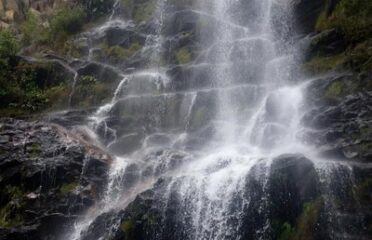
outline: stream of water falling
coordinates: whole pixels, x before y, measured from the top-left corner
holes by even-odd
[[[291,67],[294,63],[295,46],[286,49],[276,28],[285,26],[287,22],[273,24],[273,16],[290,14],[290,9],[285,13],[277,13],[273,6],[273,0],[253,0],[246,2],[252,10],[252,16],[246,16],[238,11],[242,1],[224,0],[196,1],[193,11],[215,23],[202,34],[200,41],[207,50],[207,57],[201,57],[200,62],[191,64],[192,69],[208,66],[208,74],[206,78],[210,79],[210,86],[201,88],[196,85],[181,91],[174,91],[171,87],[173,79],[166,75],[166,66],[161,65],[165,38],[162,34],[164,26],[166,0],[157,0],[154,23],[156,27],[154,34],[148,36],[142,52],[150,61],[146,66],[127,75],[119,82],[110,102],[100,107],[89,119],[89,126],[95,131],[103,127],[105,132],[101,138],[106,140],[105,145],[115,155],[105,196],[100,203],[89,211],[84,218],[77,222],[75,229],[69,239],[78,240],[94,220],[103,213],[113,210],[118,211],[125,208],[138,194],[150,188],[161,177],[171,177],[167,188],[177,193],[181,201],[180,209],[187,209],[190,216],[184,223],[190,228],[187,234],[190,239],[240,239],[241,220],[245,210],[251,201],[251,196],[247,195],[246,184],[247,178],[254,178],[260,183],[264,193],[259,207],[261,215],[265,218],[266,204],[265,188],[272,160],[275,156],[285,153],[300,153],[312,157],[313,150],[301,143],[300,136],[302,130],[301,119],[304,112],[304,104],[303,93],[306,83],[296,84],[288,77],[292,71]],[[124,131],[108,122],[115,111],[119,111],[123,118],[128,115],[145,117],[145,123],[141,122]],[[206,111],[213,111],[202,130],[193,131],[196,119],[201,118]],[[136,166],[136,179],[130,183],[125,182],[128,166]],[[171,166],[175,155],[181,155],[186,163],[180,170]],[[268,222],[256,230],[259,239],[266,239]],[[160,150],[163,151],[150,161],[145,160],[147,155]],[[119,21],[114,12],[105,26]],[[131,151],[119,151],[127,148],[128,144],[135,145]],[[244,76],[247,70],[253,72],[254,77]],[[103,232],[102,239],[110,239]],[[94,31],[105,31],[102,26]],[[213,38],[213,44],[209,44],[211,34]]]

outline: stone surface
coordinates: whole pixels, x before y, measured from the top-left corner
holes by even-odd
[[[107,174],[111,159],[104,151],[88,142],[81,132],[70,132],[60,126],[41,122],[28,122],[10,119],[1,119],[0,136],[0,185],[1,189],[0,210],[1,214],[0,231],[1,239],[55,239],[60,234],[71,227],[75,219],[99,199],[107,183]]]

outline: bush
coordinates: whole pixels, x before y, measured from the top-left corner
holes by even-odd
[[[48,33],[46,28],[42,26],[42,23],[40,19],[37,15],[30,11],[26,14],[26,18],[25,20],[21,25],[21,31],[23,35],[22,38],[22,42],[23,44],[27,44],[43,42],[47,40],[47,33]]]
[[[50,20],[50,41],[56,41],[61,42],[61,41],[65,42],[70,35],[77,33],[82,30],[83,25],[85,21],[86,15],[84,9],[80,6],[65,6],[53,15]]]
[[[16,40],[14,36],[10,31],[4,30],[0,30],[0,64],[8,64],[8,62],[9,58],[15,55],[17,51],[17,44]],[[1,69],[3,69],[4,71],[3,65]]]

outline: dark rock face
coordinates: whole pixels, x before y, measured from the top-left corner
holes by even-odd
[[[1,239],[57,239],[57,235],[62,233],[71,227],[75,218],[99,199],[107,182],[107,173],[110,161],[110,157],[100,149],[87,143],[79,134],[72,134],[58,125],[52,125],[40,122],[28,122],[9,119],[2,119],[0,125],[0,183],[1,191],[0,206],[1,210],[0,233]]]
[[[322,11],[324,4],[325,1],[321,0],[298,0],[294,1],[294,9],[296,18],[299,25],[299,29],[305,33],[309,33],[313,31],[314,29],[315,24],[320,12]]]
[[[261,237],[268,239],[278,239],[281,234],[282,226],[292,225],[295,236],[301,236],[301,234],[310,234],[311,239],[328,239],[323,235],[325,226],[320,227],[322,200],[318,183],[319,181],[313,163],[301,155],[284,155],[274,159],[268,178],[268,182],[264,181],[265,177],[255,175],[262,173],[260,164],[254,167],[247,176],[245,192],[236,195],[229,208],[233,217],[235,211],[240,208],[242,198],[250,199],[249,204],[245,205],[240,225],[238,223],[239,219],[230,218],[229,224],[238,224],[237,234],[244,239],[255,239]],[[178,192],[179,185],[175,184],[169,189],[169,185],[173,180],[168,178],[159,180],[152,189],[142,193],[124,210],[118,213],[110,212],[104,214],[97,218],[87,231],[83,235],[84,240],[91,240],[100,239],[103,235],[105,239],[136,239],[140,240],[149,239],[193,239],[196,230],[192,224],[192,210],[185,208],[184,204],[187,199],[182,199]],[[271,230],[264,235],[258,229],[264,229],[269,221]],[[304,230],[302,224],[306,223],[311,231]],[[312,215],[307,214],[307,208],[312,209]]]
[[[300,155],[284,155],[275,159],[272,165],[269,180],[270,197],[272,208],[271,214],[273,219],[286,219],[287,222],[295,223],[297,216],[301,214],[302,206],[305,202],[315,200],[319,195],[318,182],[317,175],[313,163],[308,159]]]
[[[316,35],[311,37],[311,44],[308,50],[308,54],[307,58],[311,58],[317,56],[328,56],[341,53],[342,52],[346,49],[347,45],[347,43],[344,39],[343,35],[339,30],[335,29],[329,29],[317,34]]]
[[[360,76],[358,80],[352,75],[342,75],[337,77],[323,78],[313,82],[309,89],[309,101],[313,110],[308,113],[304,119],[304,123],[316,130],[309,133],[309,137],[314,140],[315,138],[315,143],[323,149],[326,156],[357,161],[370,162],[372,154],[371,149],[372,113],[371,109],[372,99],[372,93],[369,91],[361,91],[357,90],[358,84],[363,85],[364,78]]]

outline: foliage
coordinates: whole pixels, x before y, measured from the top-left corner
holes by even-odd
[[[327,87],[325,95],[326,98],[336,98],[340,96],[343,92],[345,87],[344,83],[341,81],[334,81]]]
[[[12,227],[20,225],[23,223],[22,210],[24,206],[23,192],[20,187],[14,186],[9,186],[6,186],[4,190],[2,190],[1,194],[8,199],[8,202],[0,208],[0,227]]]
[[[18,111],[21,109],[27,112],[37,110],[43,107],[48,102],[38,85],[34,68],[31,66],[20,61],[15,55],[17,51],[17,43],[14,36],[9,31],[0,31],[0,64],[1,68],[0,75],[0,85],[2,86],[0,90],[0,107],[4,109],[17,109]]]
[[[273,228],[276,239],[281,240],[309,240],[314,239],[313,237],[314,229],[318,221],[319,216],[321,208],[323,205],[323,201],[321,197],[312,201],[307,202],[303,204],[303,209],[294,226],[287,222],[275,221],[273,223]]]
[[[109,84],[99,81],[93,76],[85,75],[80,77],[75,88],[75,93],[72,98],[72,103],[74,106],[87,107],[94,105],[101,104],[106,101],[110,97],[110,93],[112,90]]]
[[[131,239],[131,237],[133,233],[135,227],[133,221],[131,220],[126,220],[121,223],[120,228],[124,233],[125,235],[125,239]]]
[[[325,11],[320,15],[317,21],[316,28],[319,31],[330,28],[340,28],[344,33],[347,38],[352,41],[359,41],[364,39],[368,39],[372,34],[372,1],[364,0],[341,0],[338,4],[333,12],[328,16]]]
[[[125,48],[117,45],[113,46],[110,46],[106,44],[103,44],[100,46],[104,53],[107,58],[107,60],[113,63],[117,63],[123,60],[125,60],[133,56],[141,47],[139,43],[138,42],[134,42],[127,48]]]
[[[4,69],[5,66],[3,65],[6,64],[7,66],[9,58],[15,55],[17,51],[17,43],[15,38],[13,34],[9,31],[0,29],[0,63],[2,68],[0,69]]]
[[[50,33],[49,40],[52,41],[65,42],[70,35],[77,33],[82,30],[83,25],[86,17],[86,13],[83,8],[79,5],[75,6],[66,6],[60,9],[51,17],[50,22]]]
[[[319,198],[312,201],[305,203],[303,207],[303,211],[300,217],[297,222],[296,229],[296,233],[294,239],[303,240],[309,240],[313,239],[314,229],[317,223],[319,217],[320,211],[323,205],[323,198]]]
[[[25,21],[22,23],[20,28],[22,33],[22,43],[27,45],[28,44],[35,43],[44,42],[47,40],[48,36],[48,30],[44,27],[40,18],[40,17],[31,11],[29,11],[26,15]]]

